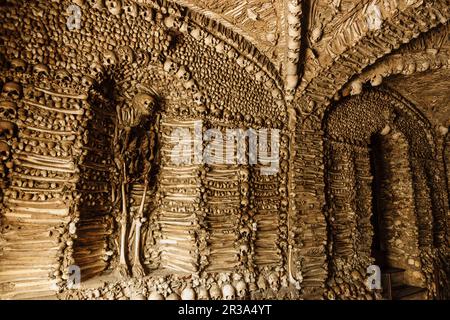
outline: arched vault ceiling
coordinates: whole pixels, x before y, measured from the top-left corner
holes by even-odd
[[[202,13],[214,20],[218,21],[244,36],[264,54],[268,57],[277,68],[280,68],[283,54],[283,48],[285,44],[283,36],[282,18],[284,15],[284,0],[247,0],[243,1],[227,0],[176,0],[175,2]]]
[[[241,1],[229,0],[171,0],[193,11],[201,14],[219,23],[245,38],[279,70],[284,82],[287,100],[291,101],[296,89],[298,94],[303,96],[311,103],[327,104],[341,87],[347,83],[349,79],[391,52],[423,33],[438,25],[447,23],[450,16],[450,0],[444,0],[245,0]],[[135,0],[144,3],[150,3],[152,0]]]
[[[327,104],[337,91],[353,76],[358,74],[365,68],[373,64],[379,59],[425,32],[436,26],[447,22],[450,16],[449,1],[443,0],[428,1],[418,0],[375,0],[353,1],[347,0],[335,1],[319,0],[310,2],[310,25],[308,31],[304,70],[299,92],[315,102]],[[380,24],[372,22],[376,19]]]
[[[449,91],[450,85],[450,69],[441,69],[435,71],[409,76],[400,75],[387,80],[387,86],[395,90],[410,101],[431,120],[434,125],[441,125],[446,127],[450,126],[450,95]]]
[[[446,24],[435,28],[413,40],[375,63],[352,80],[342,91],[344,95],[363,85],[378,85],[382,83],[393,89],[415,104],[435,125],[450,126],[450,93],[448,89],[450,85],[450,25]]]

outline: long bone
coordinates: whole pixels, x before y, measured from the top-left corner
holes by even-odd
[[[126,170],[126,165],[123,161],[123,180],[121,184],[122,204],[122,212],[120,222],[121,227],[120,240],[120,246],[119,269],[119,274],[123,277],[128,277],[128,266],[126,260],[125,244],[126,240],[127,222],[128,213],[127,212],[127,199],[125,187],[127,177]]]
[[[148,184],[146,180],[138,213],[135,218],[135,236],[134,259],[133,263],[132,270],[134,276],[139,278],[145,276],[145,272],[140,261],[140,250],[141,230],[145,201],[147,194]]]
[[[35,87],[34,89],[36,90],[44,93],[51,96],[63,98],[69,98],[83,100],[87,100],[88,98],[89,97],[85,94],[80,94],[78,95],[66,93],[61,93],[53,91],[43,88]]]
[[[83,115],[84,112],[83,109],[74,110],[72,109],[63,109],[51,107],[38,103],[28,100],[23,100],[25,104],[35,107],[45,110],[53,112],[57,112],[65,114],[79,115]]]

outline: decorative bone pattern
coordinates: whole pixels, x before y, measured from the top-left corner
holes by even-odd
[[[406,283],[424,288],[424,298],[448,298],[449,170],[448,97],[429,88],[435,78],[443,80],[435,88],[447,88],[449,63],[448,36],[449,0],[418,1],[290,0],[280,1],[139,0],[3,1],[0,5],[0,227],[0,299],[56,297],[62,299],[381,299],[380,293],[366,289],[366,268],[376,260],[370,248],[376,231],[371,221],[375,206],[382,214],[382,240],[389,266],[405,268]],[[172,133],[181,127],[192,131],[195,121],[202,121],[204,129],[280,129],[280,170],[273,176],[261,175],[262,164],[174,164],[171,158],[175,142]],[[368,4],[379,6],[383,21],[378,31],[367,27]],[[80,28],[67,28],[67,7],[76,3],[82,11]],[[82,287],[75,287],[70,269],[80,267]],[[415,91],[411,77],[428,80]],[[191,145],[196,143],[186,134],[183,143]],[[377,136],[382,145],[374,146],[372,137]],[[383,164],[375,172],[373,162]]]

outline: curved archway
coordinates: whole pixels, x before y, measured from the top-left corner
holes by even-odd
[[[405,269],[405,283],[421,287],[428,287],[430,294],[437,294],[432,288],[435,280],[433,260],[436,254],[433,250],[446,246],[446,223],[441,186],[438,180],[443,178],[433,169],[436,158],[434,140],[429,123],[412,106],[385,92],[379,91],[368,91],[360,96],[344,100],[330,109],[324,120],[325,142],[325,159],[328,170],[326,177],[327,217],[329,232],[329,252],[330,256],[329,277],[332,290],[337,294],[358,296],[358,291],[350,285],[359,281],[361,288],[365,288],[364,276],[366,268],[375,262],[385,267],[393,267]],[[347,283],[351,287],[342,289],[339,283]]]
[[[336,36],[332,36],[332,40],[326,46],[326,52],[317,59],[314,54],[310,55],[300,87],[301,93],[307,100],[318,104],[329,105],[334,95],[354,76],[358,74],[365,68],[373,64],[379,59],[388,54],[402,45],[409,42],[420,34],[440,24],[445,24],[448,20],[450,12],[446,1],[435,1],[436,7],[429,7],[425,2],[418,5],[407,4],[404,8],[396,10],[394,14],[386,19],[378,29],[371,30],[367,26],[367,17],[362,9],[357,18],[351,20],[348,27],[352,31]],[[404,25],[411,25],[411,28],[405,28]],[[358,4],[362,6],[363,2]]]

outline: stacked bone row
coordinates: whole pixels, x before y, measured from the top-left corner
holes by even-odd
[[[110,109],[107,105],[100,105],[93,100],[89,112],[89,121],[83,135],[82,155],[78,162],[80,170],[80,177],[77,187],[77,194],[79,198],[78,209],[79,220],[76,226],[77,236],[74,246],[75,251],[73,257],[76,265],[80,268],[82,281],[103,272],[108,266],[112,252],[108,245],[108,240],[115,228],[110,214],[112,209],[111,196],[111,185],[110,181],[112,168],[111,146],[114,129]]]
[[[161,125],[163,133],[161,147],[162,160],[160,174],[160,206],[158,210],[157,223],[162,237],[158,240],[162,267],[181,272],[197,272],[200,267],[199,251],[196,245],[196,237],[201,227],[199,223],[202,218],[200,203],[201,181],[201,165],[193,163],[194,155],[194,136],[188,131],[194,127],[194,121],[179,121],[171,119],[163,119]],[[187,134],[171,134],[175,131],[187,129]],[[177,148],[177,146],[185,146],[186,148]]]
[[[83,110],[86,106],[85,96],[76,94],[70,90],[40,87],[18,82],[8,82],[3,86],[2,103],[11,106],[8,119],[2,119],[2,145],[9,145],[12,162],[7,162],[5,166],[15,169],[6,176],[7,182],[3,189],[5,194],[2,213],[3,242],[0,263],[0,280],[5,290],[1,291],[3,298],[21,298],[51,295],[69,276],[68,267],[74,263],[71,256],[73,252],[73,239],[75,231],[76,215],[71,204],[74,199],[75,186],[79,176],[74,157],[80,156],[81,136],[78,131],[78,126],[83,127]]]

